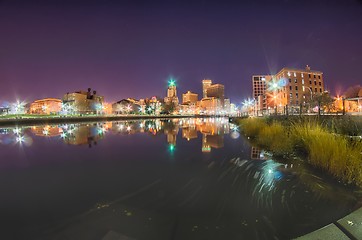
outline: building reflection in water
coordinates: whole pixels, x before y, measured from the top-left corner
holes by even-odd
[[[265,151],[261,149],[256,147],[251,147],[251,159],[258,160],[265,160],[266,158],[264,152]]]
[[[71,145],[87,145],[90,147],[95,146],[99,140],[104,138],[104,134],[110,129],[112,128],[112,122],[103,123],[81,124],[67,124],[61,126],[62,130],[61,136],[64,142]]]
[[[46,136],[51,137],[60,136],[63,132],[62,128],[58,127],[60,126],[54,126],[47,125],[43,126],[33,126],[31,129],[31,131],[34,135],[39,136]]]
[[[51,137],[60,137],[66,144],[75,145],[87,145],[90,147],[97,145],[98,142],[104,138],[107,132],[126,135],[139,133],[155,135],[165,134],[170,150],[174,149],[177,143],[177,137],[181,128],[183,138],[189,141],[199,137],[198,132],[200,132],[202,137],[202,152],[211,152],[212,148],[216,149],[224,147],[224,135],[231,132],[230,137],[236,131],[234,126],[228,122],[228,118],[199,118],[177,119],[155,119],[141,120],[119,121],[100,123],[84,123],[36,126],[18,129],[19,128],[7,129],[0,129],[2,134],[14,138],[15,143],[17,138],[21,140],[25,131],[30,131],[34,136]],[[9,132],[12,134],[11,136],[7,133]]]

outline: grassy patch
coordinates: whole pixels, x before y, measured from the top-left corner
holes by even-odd
[[[302,152],[306,154],[309,163],[316,167],[326,171],[338,179],[346,183],[351,183],[362,186],[362,143],[358,141],[352,140],[345,136],[333,133],[316,121],[301,121],[291,122],[287,124],[281,124],[285,122],[272,121],[268,121],[264,119],[254,119],[250,118],[240,121],[241,128],[245,135],[254,139],[258,145],[279,155],[283,155]]]

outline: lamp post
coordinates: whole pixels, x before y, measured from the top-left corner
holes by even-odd
[[[343,114],[344,116],[346,112],[345,109],[345,99],[346,98],[342,97],[342,106]]]

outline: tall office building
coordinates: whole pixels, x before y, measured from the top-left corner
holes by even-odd
[[[170,80],[167,91],[167,97],[164,98],[164,102],[167,104],[174,103],[177,107],[179,103],[179,100],[177,96],[177,92],[176,85],[174,80]]]
[[[212,80],[206,79],[205,78],[202,82],[203,90],[203,98],[206,98],[207,96],[207,88],[211,86],[212,84]]]
[[[224,92],[224,85],[220,84],[213,84],[206,89],[206,93],[207,97],[211,98],[215,98],[220,100],[222,106],[224,105],[224,101],[225,97]]]
[[[268,86],[272,80],[273,76],[271,75],[253,75],[252,78],[253,98],[256,101],[257,111],[264,110],[266,110],[268,106],[267,105],[268,100],[269,100],[267,95],[266,95],[268,87]]]

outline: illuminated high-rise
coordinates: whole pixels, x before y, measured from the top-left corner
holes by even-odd
[[[209,88],[212,84],[212,80],[206,79],[205,78],[202,82],[203,90],[203,98],[206,98],[207,96],[207,92],[208,86]]]
[[[178,106],[179,102],[179,100],[177,96],[177,90],[175,81],[171,79],[169,82],[167,92],[167,97],[164,98],[164,102],[167,104],[171,104],[172,103],[177,106]]]

